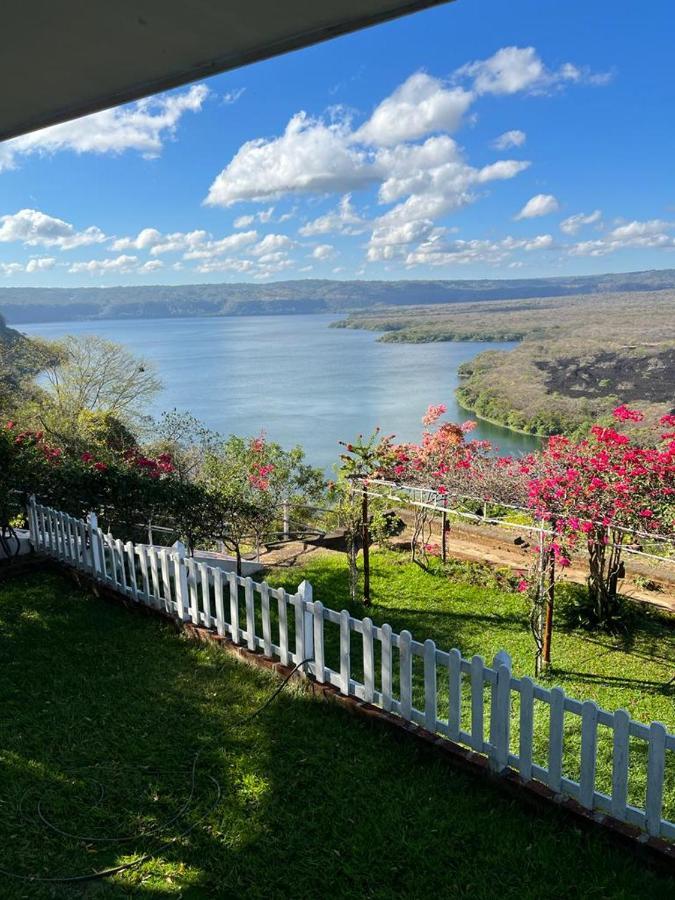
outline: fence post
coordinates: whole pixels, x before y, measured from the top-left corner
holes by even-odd
[[[304,658],[310,660],[314,660],[314,621],[313,612],[307,609],[307,605],[312,603],[313,593],[312,585],[306,580],[303,581],[298,588],[298,593],[301,599],[301,608],[303,611],[302,625],[304,637]]]
[[[492,685],[491,698],[490,725],[490,743],[489,764],[491,769],[496,772],[500,772],[507,767],[508,763],[510,735],[510,715],[511,711],[510,694],[512,661],[510,655],[502,649],[494,657],[492,667],[496,673],[496,682]]]
[[[90,562],[92,573],[95,577],[99,576],[102,570],[101,561],[101,554],[98,542],[98,522],[96,513],[90,512],[87,517],[87,528],[89,541],[90,557]]]
[[[39,530],[37,526],[36,499],[34,494],[31,494],[28,501],[27,510],[27,516],[29,527],[30,540],[34,551],[39,549]]]
[[[177,615],[178,621],[187,621],[188,587],[187,569],[185,564],[185,560],[187,553],[187,548],[181,541],[177,541],[173,544],[174,576]]]
[[[290,525],[289,504],[288,500],[284,500],[282,506],[283,536],[287,541],[290,537]]]

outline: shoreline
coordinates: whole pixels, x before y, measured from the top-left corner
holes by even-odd
[[[456,395],[459,388],[455,389],[455,397],[460,408],[472,414],[476,419],[510,431],[519,434],[538,440],[544,440],[549,435],[541,435],[535,432],[525,431],[524,429],[516,428],[499,421],[489,418],[478,413],[478,412],[459,400]]]

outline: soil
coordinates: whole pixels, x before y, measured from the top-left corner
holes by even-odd
[[[515,571],[526,571],[531,564],[532,550],[527,532],[515,529],[507,531],[497,526],[478,524],[453,524],[447,538],[447,556],[457,559],[485,563],[495,567],[507,566]],[[625,554],[626,577],[621,585],[621,593],[636,600],[651,604],[675,613],[675,560],[671,563],[658,563],[639,557]],[[322,554],[331,554],[335,551],[312,547],[297,541],[288,543],[261,554],[260,561],[265,566],[288,566],[301,565],[309,559]],[[585,582],[586,570],[582,565],[574,564],[562,574],[562,579],[581,584]],[[410,547],[406,532],[391,543],[401,549]],[[635,576],[649,580],[655,588],[649,591],[635,583]],[[436,529],[431,539],[435,543],[440,543],[440,530]],[[519,537],[522,543],[514,543]]]

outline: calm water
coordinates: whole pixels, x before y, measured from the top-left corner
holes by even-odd
[[[187,410],[221,433],[258,434],[261,430],[284,446],[302,444],[310,461],[329,470],[338,457],[338,440],[351,440],[360,432],[368,432],[376,425],[405,441],[419,438],[423,413],[430,403],[446,403],[450,418],[461,422],[471,416],[454,401],[458,365],[483,350],[511,348],[509,343],[480,343],[380,344],[375,333],[328,328],[332,315],[281,316],[43,323],[18,327],[27,334],[51,338],[94,333],[118,342],[155,363],[165,388],[148,411],[153,416],[167,409]],[[493,441],[506,453],[524,452],[536,446],[536,439],[481,422],[473,435]]]

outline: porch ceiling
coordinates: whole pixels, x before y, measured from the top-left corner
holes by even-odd
[[[425,8],[439,5],[450,0],[3,0],[0,19],[0,140],[110,107]]]

